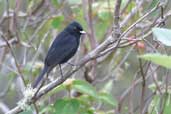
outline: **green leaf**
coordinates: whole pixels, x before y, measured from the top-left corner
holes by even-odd
[[[59,4],[58,0],[51,0],[52,4],[56,7],[60,6],[59,5]]]
[[[45,106],[42,107],[41,111],[39,111],[39,114],[43,114],[48,113],[53,114],[55,109],[54,109],[53,105],[48,105],[48,107],[45,103]]]
[[[112,106],[116,106],[117,105],[117,101],[113,98],[111,94],[105,93],[100,93],[99,95],[99,99],[104,102],[110,104]]]
[[[155,39],[161,42],[162,43],[167,46],[171,46],[171,36],[170,38],[171,34],[171,30],[162,28],[153,28],[152,31]]]
[[[81,110],[80,114],[95,114],[96,112],[97,111],[91,108],[88,109],[87,107],[81,107],[85,109],[81,109]],[[98,113],[101,114],[103,113]]]
[[[110,12],[104,11],[99,11],[98,13],[98,17],[104,21],[107,20],[109,20],[110,16],[111,18]]]
[[[97,93],[95,89],[92,85],[85,81],[81,80],[74,80],[73,83],[73,85],[72,85],[74,89],[75,89],[80,92],[91,96],[95,98],[99,97],[97,95]]]
[[[54,107],[56,111],[55,112],[54,114],[78,114],[80,104],[78,100],[74,99],[58,99],[55,103]]]
[[[94,12],[95,11],[101,11],[99,12],[104,11],[108,11],[106,12],[110,11],[112,14],[112,10],[110,10],[114,8],[114,5],[109,5],[108,1],[104,0],[98,0],[100,1],[93,2],[92,7]],[[110,4],[114,4],[116,2],[114,1],[110,1]]]
[[[33,114],[33,112],[30,108],[30,110],[27,110],[23,112],[19,113],[20,114]]]
[[[163,83],[160,81],[156,82],[159,83],[157,85],[154,83],[151,84],[147,87],[153,91],[153,92],[158,92],[158,88],[157,86],[159,86],[161,91],[159,91],[163,93],[166,92],[166,87],[167,87],[165,83]],[[167,93],[170,94],[171,94],[171,88],[169,86],[167,89]],[[157,91],[156,91],[156,90],[157,90]]]
[[[149,85],[148,88],[154,91],[156,91],[157,87],[155,83],[153,83]],[[162,82],[159,81],[157,82],[159,87],[160,86],[162,85]]]
[[[164,108],[164,114],[171,114],[171,107],[170,109],[171,105],[171,101],[170,96],[169,97]]]
[[[171,68],[171,56],[164,55],[158,54],[147,54],[139,56],[139,58],[143,58],[142,59],[150,61],[154,63],[162,66],[167,68]]]
[[[148,109],[151,114],[157,114],[161,112],[159,111],[161,111],[159,107],[161,106],[161,100],[161,96],[159,95],[155,95],[152,100],[148,108]],[[162,102],[166,104],[162,104],[164,106],[163,109],[163,114],[171,114],[171,110],[170,106],[171,108],[171,103],[170,94],[165,93],[164,95],[163,93],[163,101],[167,101],[166,102]]]
[[[59,93],[61,91],[66,90],[66,86],[63,85],[65,84],[62,84],[56,87],[51,91],[48,93],[48,96],[50,96],[54,94]]]
[[[104,86],[101,91],[101,92],[105,92],[110,93],[112,91],[113,85],[113,80],[109,80]]]
[[[59,16],[54,18],[53,17],[52,23],[51,23],[54,28],[59,28],[59,27],[63,21],[64,19],[64,17],[63,16]]]
[[[150,5],[149,9],[151,9],[155,7],[159,1],[160,0],[153,0]]]
[[[69,4],[81,4],[82,1],[80,0],[68,0]]]

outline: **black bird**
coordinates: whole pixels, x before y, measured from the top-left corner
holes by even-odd
[[[40,74],[36,80],[33,85],[33,88],[36,88],[39,84],[43,78],[43,77],[46,73],[49,74],[49,73],[55,66],[59,65],[59,66],[61,71],[61,66],[61,64],[65,63],[72,57],[73,57],[77,50],[79,45],[81,35],[85,33],[83,30],[82,26],[77,22],[75,21],[73,21],[60,33],[59,34],[55,39],[49,49],[44,62],[44,67]],[[61,76],[62,74],[62,70],[61,72]]]

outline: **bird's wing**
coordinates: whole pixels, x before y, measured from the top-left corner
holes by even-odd
[[[78,44],[75,37],[72,35],[67,34],[63,36],[61,34],[61,36],[59,35],[55,40],[51,46],[49,50],[45,60],[45,64],[49,65],[47,66],[51,66],[53,67],[57,65],[57,64],[61,64],[67,61],[74,55],[77,49],[78,45]]]

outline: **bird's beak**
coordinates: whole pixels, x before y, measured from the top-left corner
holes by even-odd
[[[87,32],[83,31],[80,31],[81,34],[85,34]]]

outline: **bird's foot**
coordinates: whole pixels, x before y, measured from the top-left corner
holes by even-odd
[[[68,62],[66,63],[72,66],[79,66],[79,65]]]

